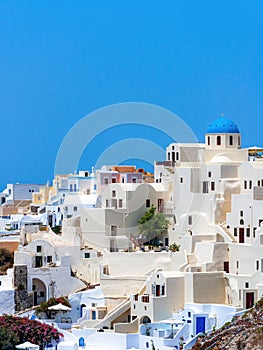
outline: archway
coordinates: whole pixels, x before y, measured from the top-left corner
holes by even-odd
[[[143,324],[151,323],[151,319],[147,316],[142,316],[140,319],[140,323]]]
[[[32,281],[32,288],[34,295],[34,306],[37,305],[38,305],[42,302],[45,302],[47,299],[47,291],[45,283],[39,279],[35,278],[33,278]]]
[[[80,309],[80,319],[83,315],[83,308],[87,307],[86,306],[85,304],[81,304]]]

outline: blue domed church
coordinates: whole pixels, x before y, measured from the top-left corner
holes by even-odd
[[[207,148],[212,149],[236,149],[241,148],[241,136],[239,130],[237,126],[233,121],[225,117],[221,117],[216,119],[208,126],[207,131],[205,136],[205,140]]]

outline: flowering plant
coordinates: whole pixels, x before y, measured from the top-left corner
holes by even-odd
[[[48,308],[51,306],[52,306],[56,305],[60,303],[66,306],[71,307],[71,306],[67,298],[63,297],[58,297],[60,298],[50,298],[47,302],[43,302],[37,307],[36,307],[35,311],[36,315],[40,314],[41,313],[46,313],[46,314],[48,317],[49,318],[51,314],[51,312]]]
[[[27,318],[22,318],[9,315],[0,316],[0,349],[12,350],[15,349],[15,346],[26,341],[28,341],[40,346],[40,349],[43,349],[46,344],[52,343],[52,341],[59,342],[61,336],[63,338],[63,334],[58,332],[58,330],[51,326],[40,322],[35,320],[30,320]]]

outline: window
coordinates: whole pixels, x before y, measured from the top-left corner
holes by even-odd
[[[239,266],[239,261],[236,261],[236,267],[238,270]]]
[[[110,200],[106,199],[106,207],[109,207],[109,201]]]
[[[224,261],[224,271],[227,273],[229,273],[229,261]]]
[[[170,160],[170,152],[168,152],[168,160]]]
[[[96,190],[97,189],[97,185],[95,184],[94,183],[93,189]]]
[[[73,186],[74,185],[70,184],[70,192],[73,192]]]
[[[119,199],[119,208],[122,208],[123,206],[123,200],[121,199]]]
[[[210,136],[208,136],[207,141],[208,141],[208,145],[210,145]]]
[[[188,316],[190,319],[191,315],[191,312],[188,312]]]
[[[237,236],[237,228],[235,226],[234,231],[234,236]]]
[[[240,225],[244,225],[244,220],[242,218],[240,221]]]
[[[210,170],[208,173],[208,174],[209,179],[212,175],[212,172]]]
[[[47,256],[47,263],[51,263],[52,261],[52,256]]]
[[[192,216],[188,216],[188,225],[192,225]]]
[[[111,228],[111,236],[116,236],[117,234],[117,226],[112,225]]]
[[[243,211],[240,211],[240,216],[243,217]]]
[[[260,185],[260,180],[258,180],[258,188]]]
[[[232,146],[233,144],[233,137],[231,134],[229,137],[229,145]]]
[[[259,260],[257,260],[256,263],[256,270],[259,270]]]
[[[174,146],[172,146],[172,150],[174,150]]]
[[[253,238],[255,238],[256,231],[257,227],[254,227],[253,230]]]
[[[215,182],[211,182],[211,191],[214,191],[215,189]]]
[[[112,179],[112,183],[116,183],[117,179],[116,181],[116,177],[113,177]]]
[[[146,199],[146,207],[149,208],[150,206],[150,199]]]
[[[208,183],[209,185],[208,181],[203,181],[203,193],[206,193],[204,194],[208,193]]]
[[[35,286],[33,283],[32,288],[33,291],[36,290],[36,284]]]
[[[123,176],[122,181],[123,184],[125,182],[125,178]]]
[[[132,183],[137,183],[137,178],[135,177],[132,178]]]
[[[245,288],[249,288],[249,282],[245,282]]]
[[[183,177],[180,178],[180,183],[183,183]]]
[[[249,189],[252,189],[252,181],[250,179],[249,184]]]
[[[240,136],[238,136],[238,144],[240,147]]]
[[[90,258],[90,253],[89,252],[85,252],[84,257],[86,258]]]
[[[179,152],[176,152],[176,159],[178,162],[179,158]]]
[[[247,181],[245,179],[244,184],[244,189],[247,189]]]
[[[217,145],[221,145],[221,136],[217,136]]]
[[[42,249],[42,246],[36,246],[36,251],[37,253],[41,253]]]
[[[112,197],[116,197],[116,190],[113,190],[112,193]]]
[[[166,286],[162,285],[162,295],[165,295],[165,287]]]
[[[45,296],[44,291],[40,291],[39,297],[40,296],[42,298]]]
[[[104,184],[109,184],[109,178],[107,177],[105,178],[104,179]]]
[[[249,237],[250,237],[250,230],[249,226],[246,230],[246,236]]]
[[[78,185],[74,184],[74,192],[77,192],[77,186]]]
[[[73,208],[74,213],[75,212],[77,211],[77,207],[75,205]]]

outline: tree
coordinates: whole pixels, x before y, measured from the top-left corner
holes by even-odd
[[[4,248],[0,248],[0,273],[5,273],[7,269],[13,266],[13,264],[14,254],[8,250]]]
[[[163,237],[167,232],[169,226],[169,222],[162,213],[156,212],[156,208],[154,206],[150,206],[152,207],[146,212],[145,213],[138,222],[139,224],[139,232],[142,236],[145,243],[148,243],[154,245],[159,245],[159,239]]]
[[[176,244],[177,243],[173,243],[169,246],[169,250],[173,252],[178,252],[180,249],[180,245]]]

